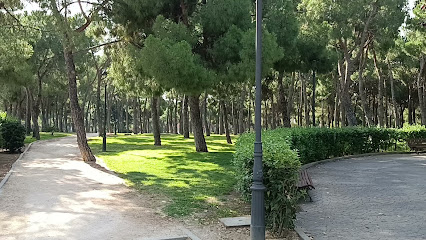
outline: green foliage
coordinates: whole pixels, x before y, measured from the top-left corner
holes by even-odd
[[[387,150],[397,142],[398,138],[398,133],[396,129],[373,128],[365,128],[358,127],[354,128],[304,128],[282,129],[276,130],[283,135],[289,136],[292,149],[298,150],[301,162],[305,164],[334,157],[366,153],[377,152],[381,150]]]
[[[413,139],[426,139],[426,126],[416,125],[408,125],[399,130],[399,136],[400,140],[407,141]]]
[[[168,38],[162,39],[150,35],[146,40],[144,49],[142,51],[142,62],[145,67],[144,70],[151,76],[162,86],[169,89],[174,88],[180,92],[188,94],[198,94],[212,84],[211,77],[211,73],[201,65],[200,59],[192,53],[192,49],[189,43],[185,41],[175,42]]]
[[[5,117],[5,114],[0,114],[0,147],[10,151],[10,152],[14,152],[24,146],[25,134],[25,128],[19,121],[9,118]]]
[[[226,33],[230,28],[234,26],[244,31],[248,29],[251,25],[251,14],[252,4],[250,0],[217,0],[213,1],[207,1],[207,4],[202,8],[201,13],[201,24],[203,28],[203,32],[206,37],[215,37],[220,36]]]
[[[297,201],[300,196],[296,188],[300,166],[300,162],[296,151],[291,149],[288,136],[284,135],[279,131],[263,131],[263,149],[264,153],[263,157],[264,165],[264,181],[267,191],[265,195],[266,213],[267,224],[273,231],[281,235],[287,230],[294,228],[294,220],[296,216],[296,211]],[[254,133],[246,133],[239,138],[236,144],[236,152],[234,156],[234,164],[236,168],[237,178],[237,190],[248,200],[251,195],[250,185],[252,184],[253,170]]]

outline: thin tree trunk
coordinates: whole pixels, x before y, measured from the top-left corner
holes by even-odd
[[[236,105],[233,100],[232,103],[231,110],[232,116],[231,114],[232,120],[232,127],[233,133],[234,135],[238,135],[238,119],[237,117],[238,113],[236,107]]]
[[[364,116],[365,121],[366,119],[367,126],[371,126],[373,125],[371,113],[369,107],[368,109],[367,101],[364,84],[364,77],[363,75],[364,71],[365,63],[368,57],[365,55],[368,55],[364,53],[364,49],[363,48],[360,57],[359,72],[358,76],[359,84],[359,93],[361,101],[361,105],[363,110]]]
[[[240,134],[244,133],[244,104],[246,95],[246,91],[244,90],[241,92],[239,105],[238,118],[239,123],[238,124],[239,128],[238,133]]]
[[[347,47],[345,43],[341,42],[341,44],[344,48],[343,53],[344,51],[344,61],[346,66],[344,72],[342,67],[342,63],[339,64],[339,72],[342,80],[341,85],[342,85],[341,100],[342,111],[340,112],[345,113],[346,120],[349,126],[357,126],[357,121],[354,110],[351,100],[351,96],[349,92],[350,83],[352,82],[351,77],[354,71],[354,66],[353,62],[351,58],[351,54],[348,52]],[[342,117],[342,123],[346,123],[345,122]],[[346,124],[341,124],[344,125]]]
[[[390,62],[388,61],[387,63],[389,71],[389,78],[391,90],[392,99],[393,109],[394,110],[393,112],[395,120],[395,125],[398,127],[402,127],[401,122],[399,117],[398,108],[396,100],[394,82],[394,80],[392,68]]]
[[[305,122],[306,126],[310,126],[311,122],[310,122],[309,105],[308,99],[307,96],[307,91],[306,80],[304,76],[302,80],[303,81],[302,84],[303,102],[304,102]]]
[[[188,100],[190,107],[191,120],[192,122],[193,127],[194,139],[196,150],[198,152],[208,152],[207,146],[206,143],[203,132],[202,120],[201,119],[199,100],[200,95],[196,96],[190,96]]]
[[[379,126],[381,127],[385,127],[385,122],[384,120],[385,114],[383,102],[383,98],[384,94],[383,90],[384,86],[382,75],[379,67],[378,64],[376,53],[374,47],[372,50],[374,63],[376,71],[378,78],[378,118]]]
[[[26,135],[30,135],[31,131],[31,115],[32,103],[32,99],[30,91],[26,86],[25,88],[27,101],[26,104]]]
[[[425,79],[426,63],[426,57],[423,53],[420,57],[420,62],[419,73],[417,79],[417,87],[418,93],[419,103],[421,114],[421,123],[422,125],[426,125],[426,95],[425,90],[426,92],[424,77]]]
[[[40,109],[42,94],[42,81],[40,77],[38,77],[38,90],[37,99],[32,101],[33,103],[32,110],[31,115],[32,113],[33,127],[33,138],[35,138],[38,140],[40,140],[40,130],[38,122],[39,115],[40,113]],[[32,94],[31,95],[33,98]]]
[[[211,135],[210,128],[209,124],[207,120],[208,119],[208,115],[207,98],[208,96],[207,91],[204,96],[203,106],[204,108],[204,115],[203,113],[204,120],[203,118],[204,122],[204,125],[206,136],[210,136]]]
[[[224,124],[224,119],[222,99],[221,101],[220,99],[219,104],[220,108],[219,113],[219,134],[222,135],[225,133]]]
[[[134,134],[138,134],[139,132],[139,121],[138,123],[139,117],[139,111],[138,100],[135,96],[133,99],[133,132]]]
[[[152,121],[152,125],[155,143],[153,144],[156,146],[161,146],[161,142],[160,129],[159,120],[158,107],[159,97],[155,96],[153,96],[151,102],[151,109]]]
[[[175,102],[174,107],[175,105],[174,116],[174,121],[173,132],[174,134],[178,134],[178,116],[177,118],[178,114],[178,96],[176,96]]]
[[[288,127],[287,128],[291,127],[290,118],[289,119],[288,108],[288,102],[285,96],[285,91],[283,81],[284,73],[282,72],[280,72],[278,78],[278,82],[279,100],[279,104],[281,111],[282,119],[284,127]]]
[[[228,144],[232,144],[232,141],[230,135],[228,119],[228,114],[225,102],[222,99],[220,102],[222,107],[221,108],[223,113],[223,117],[225,132],[226,137],[227,141]]]
[[[184,138],[189,138],[190,133],[189,126],[189,122],[188,105],[188,97],[186,94],[183,99],[183,132]]]

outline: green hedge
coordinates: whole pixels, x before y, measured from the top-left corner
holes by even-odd
[[[296,186],[299,170],[301,165],[296,151],[291,150],[287,136],[281,134],[275,131],[264,131],[263,136],[264,183],[267,189],[265,196],[266,218],[269,227],[281,236],[286,230],[294,228],[294,224],[293,220],[296,216],[296,204],[299,198],[300,193],[298,193]],[[237,188],[242,194],[246,200],[250,200],[251,194],[250,186],[252,182],[253,172],[254,133],[247,133],[239,137],[236,146],[237,151],[234,156],[234,163],[236,167],[237,177]]]
[[[295,128],[289,129],[285,128],[263,131],[262,136],[264,151],[264,181],[267,191],[265,196],[266,212],[268,226],[275,232],[281,235],[288,229],[292,229],[294,225],[293,220],[295,219],[297,202],[300,196],[297,192],[296,186],[300,165],[339,156],[386,151],[393,151],[401,143],[405,146],[407,140],[415,138],[426,138],[426,128],[421,126],[408,126],[401,129],[365,128],[358,127],[350,128]],[[254,133],[246,133],[238,138],[236,145],[236,152],[234,156],[234,162],[237,174],[237,189],[246,200],[250,199],[251,193],[250,188],[252,181],[252,177],[254,142]]]
[[[25,136],[25,127],[17,120],[9,118],[7,118],[5,114],[1,112],[0,117],[0,148],[8,150],[11,152],[14,152],[20,149],[24,146]]]
[[[309,163],[335,157],[358,154],[397,150],[398,143],[405,143],[408,139],[417,138],[426,138],[426,128],[421,126],[408,126],[402,129],[368,128],[357,127],[351,128],[304,128],[282,129],[273,130],[280,132],[283,136],[288,136],[290,140],[291,148],[298,151],[300,159],[303,164]]]

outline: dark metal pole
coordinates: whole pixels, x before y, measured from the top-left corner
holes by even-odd
[[[313,86],[312,103],[312,123],[315,128],[316,125],[315,108],[316,102],[316,73],[314,69],[313,71]]]
[[[251,188],[252,192],[251,221],[251,240],[265,240],[265,214],[264,193],[266,189],[263,183],[263,154],[261,134],[261,105],[262,91],[261,93],[262,85],[261,81],[262,79],[262,0],[257,0],[256,7],[256,80],[255,127],[256,137],[254,145],[254,156],[253,179],[253,183]]]
[[[107,84],[105,84],[105,98],[104,109],[104,113],[103,130],[103,139],[102,152],[106,152],[106,146],[107,142],[106,137],[106,131],[107,123],[106,125],[107,119]]]

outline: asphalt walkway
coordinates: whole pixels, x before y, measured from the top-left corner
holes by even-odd
[[[344,160],[323,164],[307,169],[317,190],[311,190],[312,203],[307,202],[301,205],[302,211],[298,215],[297,226],[301,227],[305,232],[316,240],[328,239],[326,240],[343,239],[348,240],[363,239],[376,240],[380,239],[387,240],[417,240],[426,239],[426,155],[384,155]]]

